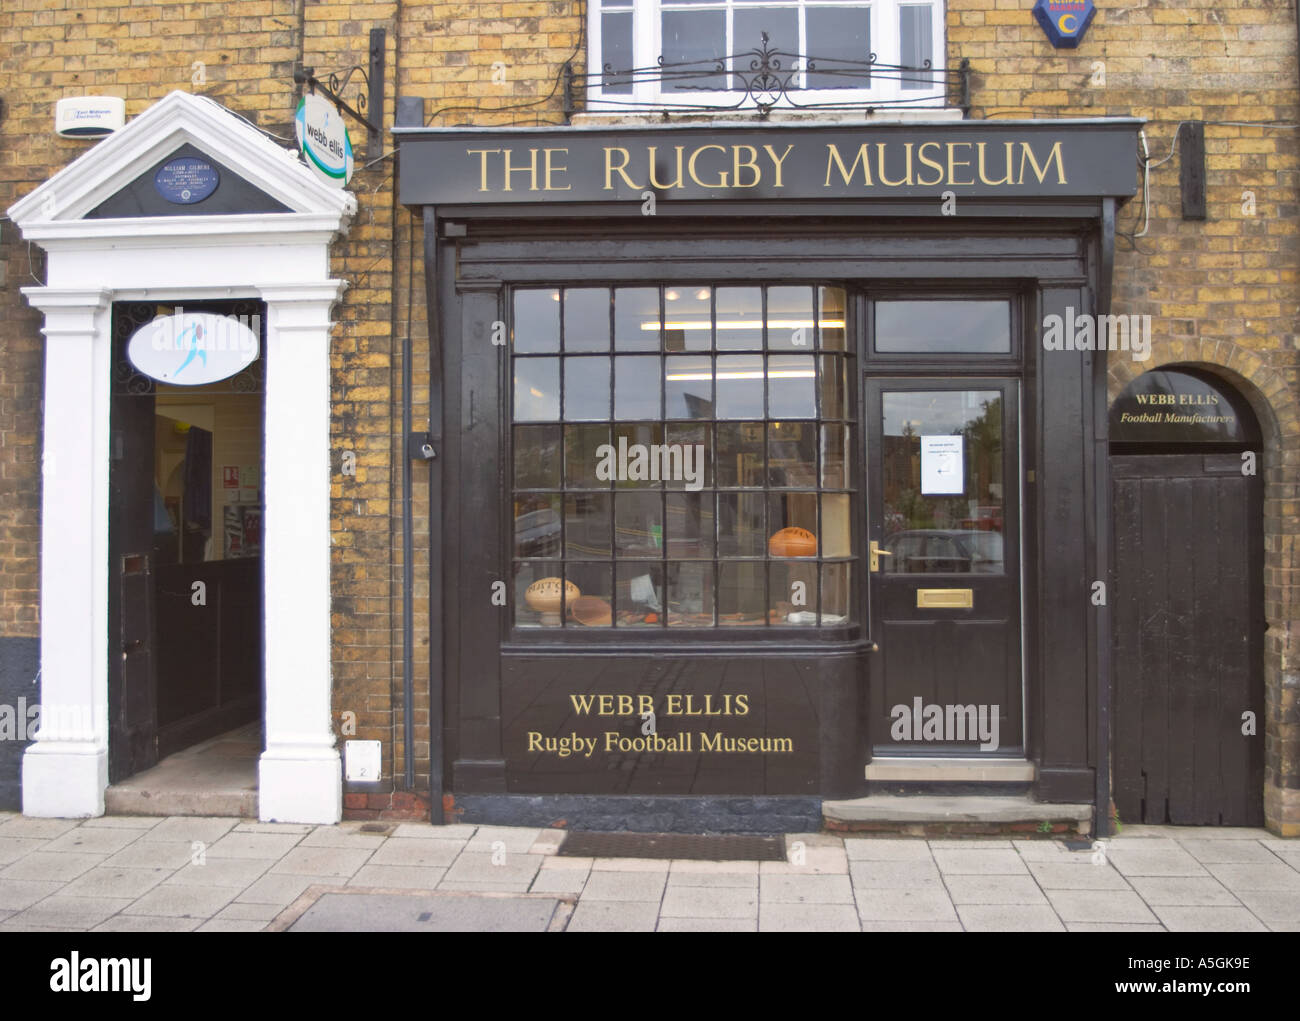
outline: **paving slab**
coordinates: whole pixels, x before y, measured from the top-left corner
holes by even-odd
[[[1199,862],[1203,864],[1220,863],[1241,863],[1274,864],[1277,860],[1272,851],[1257,840],[1234,839],[1224,840],[1198,838],[1178,840],[1179,845]]]
[[[852,862],[849,872],[854,890],[932,887],[941,887],[943,882],[939,869],[932,861],[862,861]]]
[[[1300,872],[1281,862],[1272,864],[1224,864],[1212,863],[1205,866],[1211,874],[1234,893],[1247,890],[1258,891],[1300,892]]]
[[[1092,853],[1091,849],[1083,850],[1074,850],[1066,846],[1062,840],[1034,840],[1024,839],[1011,841],[1015,849],[1025,863],[1034,862],[1069,864],[1080,860],[1088,862]]]
[[[847,857],[850,861],[921,861],[932,862],[933,858],[925,840],[902,838],[853,838],[845,837],[844,844]]]
[[[158,868],[177,869],[192,861],[197,853],[191,843],[170,841],[164,842],[148,842],[138,840],[126,848],[106,859],[103,865],[116,867],[153,869]]]
[[[664,893],[667,877],[667,872],[634,872],[626,873],[600,872],[592,870],[584,888],[584,899],[615,902],[636,901],[659,903]]]
[[[403,823],[397,826],[391,835],[404,838],[421,838],[451,840],[469,840],[479,829],[478,825],[462,824],[436,825],[426,823]]]
[[[14,911],[25,909],[43,898],[59,892],[66,885],[60,881],[40,881],[0,879],[0,909]]]
[[[31,852],[43,848],[49,841],[37,838],[12,838],[0,837],[0,866],[9,865]]]
[[[1031,876],[1003,875],[954,875],[946,878],[945,882],[949,896],[954,905],[973,904],[1048,905],[1047,898]]]
[[[970,904],[958,907],[957,911],[964,930],[972,932],[1006,931],[1029,932],[1065,931],[1065,926],[1050,906],[1018,905],[980,905]]]
[[[446,874],[446,868],[437,868],[410,866],[396,866],[367,864],[348,880],[347,886],[363,886],[373,888],[435,890]]]
[[[438,867],[449,867],[467,846],[466,841],[415,839],[392,837],[376,850],[367,864],[376,865]],[[507,858],[512,853],[506,852]]]
[[[153,869],[127,868],[103,865],[92,869],[62,888],[62,892],[77,897],[124,897],[134,900],[173,875],[170,869]]]
[[[165,881],[171,884],[203,886],[230,886],[241,890],[249,886],[269,870],[275,863],[274,859],[222,858],[209,858],[202,864],[189,863]]]
[[[102,854],[69,852],[53,853],[34,850],[0,871],[0,879],[67,882],[105,862],[107,856]]]
[[[1030,874],[1043,889],[1084,890],[1126,890],[1130,888],[1124,877],[1111,865],[1095,865],[1086,859],[1081,863],[1060,864],[1052,862],[1028,862]]]
[[[82,820],[80,824],[82,828],[116,828],[133,829],[142,831],[152,829],[163,821],[162,817],[153,816],[108,815]]]
[[[597,857],[592,860],[592,871],[639,872],[667,872],[670,868],[671,860],[667,859],[637,858],[611,858]]]
[[[92,932],[176,932],[193,931],[203,924],[203,919],[197,918],[117,914],[92,928]]]
[[[248,920],[213,918],[200,925],[196,931],[201,932],[259,932],[265,930],[269,922],[257,920]]]
[[[271,869],[271,873],[316,876],[351,877],[366,863],[373,853],[367,849],[334,848],[326,847],[295,847],[282,857]]]
[[[140,836],[142,841],[177,841],[188,842],[199,841],[209,845],[213,843],[244,820],[237,817],[214,817],[176,816],[167,818]]]
[[[240,889],[223,886],[197,886],[163,883],[121,910],[128,915],[134,914],[205,919],[215,914],[239,894]]]
[[[548,898],[484,897],[448,895],[402,895],[383,893],[324,893],[288,928],[290,932],[315,931],[479,932],[547,932],[560,901]]]
[[[237,902],[232,902],[215,915],[215,919],[255,920],[268,922],[272,920],[283,910],[275,905],[255,904],[249,904]]]
[[[1130,890],[1047,890],[1046,894],[1053,909],[1063,921],[1122,922],[1153,923],[1157,918],[1137,894]]]
[[[657,932],[758,932],[757,918],[713,918],[667,917],[660,916],[657,928]]]
[[[746,872],[673,872],[668,873],[668,889],[707,888],[723,888],[744,889],[758,892],[760,880],[758,874]]]
[[[279,859],[303,840],[303,834],[290,833],[250,831],[235,829],[206,846],[204,853],[208,858]]]
[[[1216,879],[1196,877],[1133,876],[1129,881],[1135,891],[1149,906],[1240,906],[1238,899]]]
[[[1266,927],[1257,917],[1244,907],[1211,906],[1156,906],[1152,910],[1170,932],[1212,932],[1268,931]]]
[[[862,920],[860,924],[862,932],[959,932],[964,931],[959,921],[888,921]]]
[[[853,905],[853,892],[849,876],[840,875],[774,875],[760,877],[760,897],[763,904],[834,904]]]
[[[500,864],[495,863],[493,854],[467,851],[461,853],[448,869],[443,883],[474,883],[478,889],[492,889],[494,884],[499,884],[499,889],[515,891],[521,882],[526,890],[540,867],[543,858],[522,853],[504,855],[504,859],[496,859]]]
[[[120,828],[92,828],[79,827],[47,842],[42,850],[49,852],[74,852],[112,855],[138,840],[144,831]]]
[[[513,827],[480,826],[468,842],[468,849],[475,852],[490,853],[496,849],[493,845],[502,844],[506,853],[515,853],[526,854],[538,838],[542,831],[538,829]]]
[[[1282,891],[1269,891],[1244,890],[1236,892],[1236,898],[1255,915],[1272,927],[1276,923],[1300,923],[1300,892],[1292,890]]]
[[[660,917],[724,918],[731,919],[758,919],[758,894],[756,890],[730,887],[675,887],[666,890],[660,909]]]
[[[936,849],[932,852],[942,874],[1015,874],[1028,875],[1027,865],[1013,847],[985,849],[970,847]]]
[[[235,826],[232,832],[305,836],[318,827],[311,824],[305,824],[251,821],[242,821]]]
[[[1161,924],[1121,923],[1067,922],[1066,929],[1070,932],[1164,932],[1169,931]]]
[[[547,869],[543,868],[538,870],[537,874],[529,887],[529,891],[536,893],[581,894],[591,870],[587,869]]]
[[[316,877],[297,875],[266,874],[239,894],[236,900],[240,903],[270,904],[284,907],[292,903],[310,886],[344,886],[347,879],[340,877]]]
[[[80,822],[76,820],[31,817],[15,815],[0,823],[0,837],[17,838],[53,839],[78,827]]]
[[[864,890],[856,894],[855,903],[858,914],[863,921],[944,921],[948,922],[957,920],[957,914],[950,898],[943,888],[920,889]]]
[[[388,841],[389,837],[382,834],[365,833],[353,828],[321,826],[299,839],[298,846],[311,847],[336,847],[375,850],[381,847]]]
[[[636,901],[623,901],[617,902],[588,900],[581,898],[566,928],[566,932],[654,932],[658,919],[658,904],[654,902]]]
[[[756,883],[759,872],[759,861],[706,861],[686,859],[673,859],[670,863],[670,878],[689,875],[702,875],[713,874],[725,876],[747,875],[754,878]]]
[[[7,924],[27,924],[51,927],[72,931],[85,931],[101,923],[129,906],[132,902],[130,898],[88,898],[63,894],[56,894],[45,898],[32,906],[8,919]]]
[[[1109,862],[1124,876],[1206,876],[1210,874],[1190,854],[1170,841],[1173,847],[1155,849],[1135,848],[1113,844],[1106,851]]]
[[[852,906],[840,904],[812,903],[775,903],[765,902],[760,905],[759,922],[759,932],[857,932],[861,929],[858,915]]]

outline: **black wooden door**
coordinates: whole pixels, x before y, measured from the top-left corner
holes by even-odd
[[[1263,825],[1263,723],[1262,488],[1258,476],[1243,474],[1240,453],[1111,456],[1114,513],[1113,682],[1114,799],[1122,822],[1255,826]],[[1245,713],[1253,714],[1255,735],[1243,734]]]
[[[156,668],[153,644],[154,627],[155,521],[154,462],[155,401],[152,393],[115,392],[112,397],[110,447],[109,608],[109,778],[113,783],[155,764],[158,759],[158,735],[156,705]]]
[[[877,682],[872,688],[872,739],[877,755],[904,753],[1016,754],[1023,749],[1020,602],[1019,462],[1018,384],[1015,380],[982,378],[870,379],[866,389],[866,465],[869,495],[866,538],[879,549],[874,570],[868,550],[871,635],[879,648]],[[973,733],[972,719],[983,726],[983,736]]]

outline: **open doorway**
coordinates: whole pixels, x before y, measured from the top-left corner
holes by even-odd
[[[110,455],[109,574],[109,810],[139,813],[257,815],[257,759],[263,750],[262,553],[265,309],[260,301],[119,302],[113,305],[113,360]]]

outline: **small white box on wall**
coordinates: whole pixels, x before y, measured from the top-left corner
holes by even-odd
[[[347,781],[373,782],[381,779],[381,741],[348,740],[344,742],[345,776]]]

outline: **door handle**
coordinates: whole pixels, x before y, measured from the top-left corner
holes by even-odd
[[[879,557],[893,557],[892,553],[888,551],[880,549],[878,541],[872,540],[870,543],[869,568],[871,572],[878,572],[880,569],[880,564]]]

